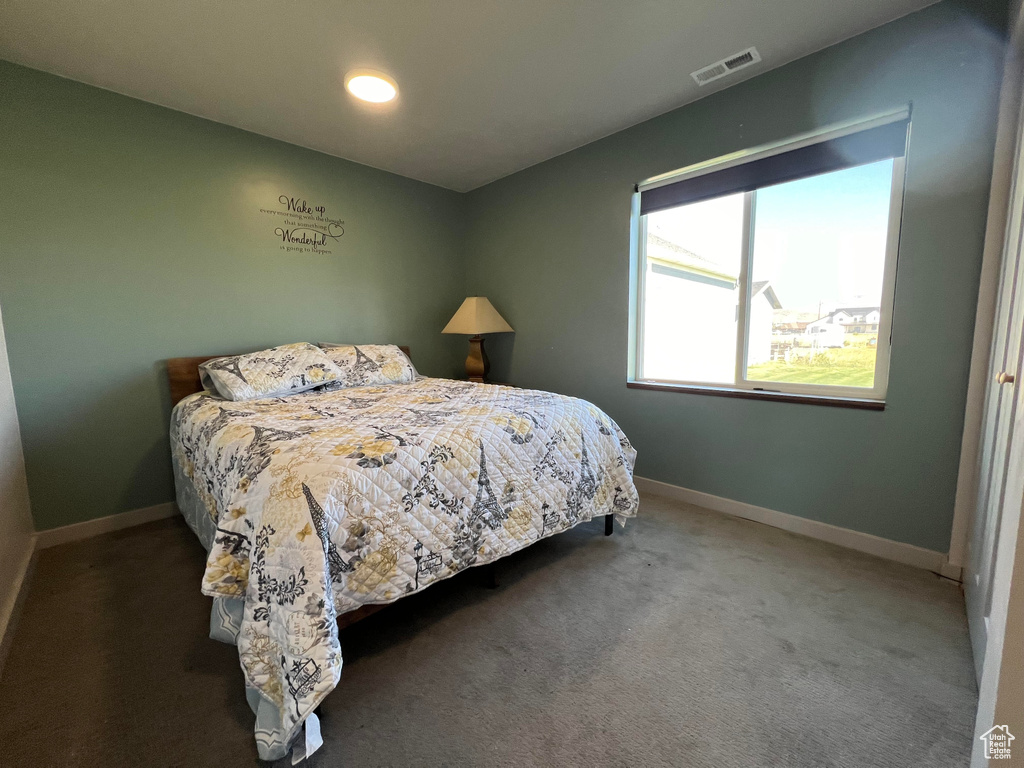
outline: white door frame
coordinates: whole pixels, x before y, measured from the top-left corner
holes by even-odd
[[[975,323],[970,371],[948,559],[949,571],[955,573],[966,565],[966,555],[978,496],[980,451],[986,392],[989,386],[989,371],[1000,282],[1018,138],[1021,129],[1022,91],[1024,87],[1024,16],[1021,12],[1021,0],[1015,0],[1001,88],[992,177]]]
[[[1024,416],[1018,415],[1012,448],[995,563],[991,607],[984,660],[979,687],[979,700],[971,767],[982,768],[988,765],[981,736],[997,725],[1007,726],[1016,739],[1024,743],[1024,621],[1024,526],[1020,526],[1024,503]],[[1019,387],[1016,393],[1018,414],[1024,413],[1024,387]],[[1023,748],[1012,743],[1015,758]],[[1019,765],[1018,759],[1009,764]]]

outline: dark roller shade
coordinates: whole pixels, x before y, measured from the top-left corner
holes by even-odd
[[[734,193],[752,191],[756,189],[904,155],[909,120],[905,119],[786,152],[642,191],[640,213],[644,214]]]

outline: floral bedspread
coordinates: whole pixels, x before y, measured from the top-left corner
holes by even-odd
[[[307,392],[286,397],[233,403],[205,393],[188,396],[173,409],[171,444],[180,485],[186,477],[205,507],[215,531],[202,586],[204,595],[235,599],[240,611],[236,641],[247,684],[274,708],[279,725],[271,739],[257,740],[261,758],[284,757],[307,716],[338,683],[342,662],[335,617],[366,604],[390,602],[471,566],[486,563],[596,516],[614,513],[620,520],[635,515],[639,500],[631,476],[636,453],[617,425],[596,406],[581,400],[545,392],[422,377],[411,384]]]

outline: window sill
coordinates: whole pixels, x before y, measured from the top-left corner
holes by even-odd
[[[720,387],[640,381],[626,381],[627,388],[671,392],[677,392],[744,399],[763,400],[801,404],[879,411],[885,410],[885,401],[857,398],[756,391],[726,387]]]

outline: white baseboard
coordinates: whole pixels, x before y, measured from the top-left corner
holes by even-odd
[[[942,563],[937,571],[941,575],[952,580],[963,583],[963,566],[956,565],[949,561],[948,557],[944,555]]]
[[[10,587],[9,593],[5,595],[3,603],[0,607],[0,670],[2,670],[13,634],[13,629],[24,598],[27,592],[27,588],[34,555],[33,539],[29,538],[25,550],[15,572],[14,580]]]
[[[635,483],[639,490],[688,503],[722,513],[736,516],[865,553],[938,573],[945,577],[959,581],[961,577],[961,568],[950,564],[946,554],[782,512],[737,501],[641,477],[634,477]]]
[[[47,530],[36,533],[36,550],[47,548],[146,523],[178,514],[178,510],[174,501],[160,504]]]
[[[142,524],[176,515],[179,510],[174,502],[165,503],[35,533],[29,541],[9,593],[0,605],[0,670],[3,665],[20,605],[26,594],[35,553],[39,550]]]

